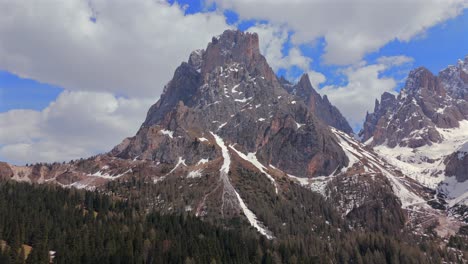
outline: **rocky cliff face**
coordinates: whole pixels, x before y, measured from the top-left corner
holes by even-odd
[[[293,85],[283,79],[282,83],[285,89],[291,94],[295,95],[303,100],[311,112],[313,112],[317,117],[319,119],[326,124],[349,134],[353,133],[352,129],[347,121],[340,112],[335,106],[331,104],[326,95],[322,96],[315,91],[310,82],[309,76],[305,73],[300,79],[297,84]]]
[[[173,78],[166,87],[161,98],[149,111],[145,122],[135,137],[129,139],[111,152],[115,156],[128,159],[135,158],[155,161],[163,163],[176,163],[179,157],[183,157],[187,164],[194,164],[205,158],[213,159],[220,154],[218,149],[209,147],[214,141],[213,135],[218,136],[244,153],[256,153],[256,157],[264,164],[271,164],[289,173],[303,177],[311,177],[315,175],[327,175],[346,164],[347,160],[327,126],[318,121],[316,116],[308,110],[304,103],[285,91],[263,56],[259,52],[257,35],[235,31],[226,31],[219,38],[214,38],[205,51],[196,51],[190,56],[189,63],[183,63],[176,71]]]
[[[452,65],[448,67],[439,73],[439,77],[443,86],[451,97],[458,99],[468,100],[468,56],[463,60],[459,60],[457,65]]]
[[[375,106],[374,113],[367,115],[363,128],[360,134],[364,142],[372,139],[370,144],[374,146],[383,144],[392,147],[398,146],[415,148],[436,143],[440,143],[443,139],[438,129],[446,129],[459,127],[459,121],[468,119],[468,104],[466,100],[460,98],[465,93],[466,87],[449,89],[449,80],[445,69],[441,72],[440,77],[434,75],[426,69],[421,67],[410,72],[405,86],[397,97],[388,93],[384,93],[381,98],[381,102],[377,101]]]
[[[436,189],[448,202],[447,206],[449,211],[456,207],[459,214],[461,209],[460,204],[467,204],[466,194],[468,190],[467,180],[468,164],[463,151],[468,141],[468,107],[467,96],[468,88],[467,67],[468,57],[456,65],[447,67],[436,76],[426,69],[421,67],[411,71],[407,79],[405,86],[397,96],[387,93],[383,94],[380,101],[376,101],[374,112],[367,115],[363,128],[360,135],[365,143],[372,147],[390,163],[397,167],[406,175],[416,180],[427,187]]]
[[[144,194],[131,194],[145,197],[147,207],[164,212],[191,212],[199,217],[215,220],[242,217],[259,232],[269,238],[280,233],[277,222],[285,221],[278,214],[278,203],[271,204],[269,200],[294,206],[288,199],[297,189],[290,177],[310,178],[338,173],[349,164],[348,158],[339,144],[338,139],[326,124],[317,118],[317,111],[312,112],[300,98],[287,92],[259,51],[258,35],[229,30],[212,39],[205,50],[194,51],[176,70],[160,98],[149,110],[146,119],[135,136],[126,139],[109,153],[67,164],[38,165],[22,168],[12,168],[13,176],[6,176],[21,180],[43,183],[54,183],[67,187],[108,189],[111,185],[122,196],[130,195],[122,186],[135,181],[148,185],[151,192]]]
[[[328,100],[315,92],[306,74],[295,86],[277,78],[259,51],[257,34],[228,30],[218,37],[213,38],[205,50],[194,51],[176,70],[160,98],[149,110],[145,121],[135,136],[125,139],[109,153],[64,164],[38,164],[26,167],[18,167],[0,163],[0,177],[20,181],[56,184],[61,186],[92,189],[96,188],[125,199],[140,199],[142,206],[165,213],[188,213],[210,221],[235,224],[247,223],[267,238],[296,236],[304,229],[337,227],[333,220],[337,210],[350,223],[349,228],[380,230],[382,223],[395,223],[393,232],[401,232],[407,222],[405,217],[412,217],[411,223],[428,223],[427,219],[411,216],[411,211],[428,212],[432,224],[444,214],[427,206],[426,202],[432,199],[431,191],[403,173],[396,166],[350,136],[351,129],[341,114]],[[414,72],[413,81],[407,83],[406,95],[396,96],[385,94],[381,103],[377,102],[375,114],[369,114],[366,134],[368,138],[392,140],[396,147],[398,140],[426,122],[432,124],[440,135],[444,133],[437,128],[455,126],[459,117],[433,118],[429,113],[447,101],[437,98],[447,92],[438,79],[428,74]],[[395,136],[382,128],[389,125],[399,107],[404,107],[398,120],[411,116],[414,109],[421,117]],[[434,101],[421,100],[425,97],[435,97]],[[368,226],[368,219],[378,219]],[[437,143],[438,137],[428,139]],[[328,209],[331,203],[335,209]],[[458,109],[458,102],[453,109]]]
[[[468,141],[462,147],[447,157],[444,161],[446,165],[445,170],[445,174],[448,176],[455,176],[458,182],[464,182],[468,180]]]

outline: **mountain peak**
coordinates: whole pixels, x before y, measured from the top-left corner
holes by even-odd
[[[345,132],[349,134],[353,133],[353,130],[337,108],[331,104],[327,96],[325,95],[322,97],[313,87],[310,81],[308,74],[304,73],[301,77],[296,85],[288,85],[288,83],[283,83],[283,87],[290,93],[302,99],[306,104],[310,111],[314,113],[320,120],[326,124],[336,128]]]
[[[304,86],[307,87],[307,86],[312,88],[312,87],[309,77],[307,73],[303,73],[298,83],[299,84]]]
[[[454,98],[459,99],[468,100],[468,55],[463,60],[459,59],[457,65],[451,65],[439,72],[439,77],[443,86],[447,92]]]
[[[409,94],[422,94],[422,96],[433,96],[431,95],[445,96],[445,90],[441,84],[440,79],[425,67],[418,67],[410,72],[407,79],[404,90],[406,92]]]
[[[408,75],[407,80],[419,80],[422,78],[428,77],[432,77],[434,76],[431,71],[430,71],[425,67],[418,67],[418,68],[411,70],[409,74]]]
[[[468,98],[468,77],[463,70],[463,62],[458,61],[458,66],[449,66],[440,72],[438,76],[435,75],[425,67],[416,68],[409,73],[404,89],[402,89],[397,97],[389,93],[384,93],[381,98],[380,105],[376,104],[374,113],[367,115],[361,135],[365,141],[373,136],[372,145],[386,145],[390,147],[400,146],[417,147],[441,142],[443,138],[436,128],[454,128],[459,126],[459,121],[468,118],[467,102],[458,99]]]
[[[256,61],[260,56],[258,35],[255,33],[242,32],[237,30],[226,30],[221,35],[212,38],[212,40],[207,47],[203,59],[202,72],[206,73],[210,72],[216,67],[225,65],[226,63],[235,62],[242,64],[249,65]]]
[[[466,55],[464,59],[465,60],[461,60],[461,58],[458,62],[459,65],[466,67],[468,67],[468,55]]]
[[[256,33],[243,32],[238,30],[226,30],[221,35],[212,38],[206,49],[202,54],[202,61],[199,70],[203,76],[212,72],[219,67],[224,67],[227,65],[238,64],[246,68],[252,75],[264,77],[267,81],[274,82],[279,82],[275,74],[268,64],[263,55],[261,55],[259,47],[259,39]]]
[[[232,49],[236,47],[250,47],[252,52],[260,53],[259,44],[259,39],[257,33],[243,32],[239,30],[231,30],[227,29],[222,34],[212,38],[211,44],[220,44],[228,49]]]

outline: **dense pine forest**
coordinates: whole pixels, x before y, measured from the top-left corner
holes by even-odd
[[[227,229],[207,223],[187,214],[167,215],[147,211],[136,203],[95,192],[41,185],[11,182],[0,182],[0,263],[91,263],[284,263],[441,263],[443,258],[458,263],[460,257],[457,251],[444,249],[428,242],[418,243],[407,243],[403,237],[375,232],[342,231],[338,237],[334,232],[326,239],[314,239],[314,233],[310,232],[303,235],[269,241],[259,235],[252,229],[240,226],[233,229]],[[453,248],[465,249],[464,241],[454,237],[451,241]]]

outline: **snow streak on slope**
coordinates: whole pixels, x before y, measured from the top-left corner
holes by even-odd
[[[178,162],[172,170],[168,173],[167,174],[166,176],[174,172],[180,165],[187,166],[185,162],[185,161],[186,160],[181,157],[179,157]]]
[[[214,138],[216,142],[217,145],[221,148],[223,159],[223,163],[221,168],[220,171],[222,174],[227,176],[228,172],[229,172],[230,166],[231,161],[228,149],[225,144],[222,138],[218,136],[212,132],[210,132]]]
[[[132,171],[132,169],[129,169],[123,173],[116,175],[111,175],[108,173],[103,173],[103,171],[99,171],[93,174],[87,175],[93,177],[97,177],[106,179],[113,180],[117,179],[123,176],[128,173],[131,173]]]
[[[224,208],[225,203],[229,203],[228,198],[232,198],[233,195],[237,200],[244,214],[250,223],[257,231],[263,235],[268,239],[272,239],[273,237],[271,231],[267,230],[262,223],[258,221],[256,216],[246,205],[239,194],[234,188],[231,183],[229,179],[228,173],[230,168],[231,160],[229,153],[229,151],[224,142],[223,139],[212,132],[210,132],[215,139],[216,144],[221,148],[223,159],[223,163],[220,169],[220,176],[223,183],[222,208],[222,213]]]
[[[239,203],[244,214],[247,218],[250,223],[257,231],[263,235],[268,239],[273,239],[273,236],[271,235],[271,231],[267,230],[263,227],[262,227],[257,219],[256,215],[250,210],[248,208],[238,193],[236,191],[236,195],[239,201]]]
[[[395,194],[400,200],[403,208],[418,204],[424,206],[425,200],[422,198],[414,191],[409,188],[404,176],[398,176],[388,165],[380,165],[385,162],[373,153],[365,149],[363,145],[345,133],[330,127],[333,133],[338,137],[340,145],[348,156],[350,160],[348,168],[358,162],[366,161],[368,165],[364,165],[365,170],[377,173],[381,173],[389,180],[392,185],[393,190]]]
[[[448,196],[447,197],[447,198],[449,206],[451,207],[457,204],[458,203],[462,202],[463,204],[468,206],[468,181],[462,182],[458,182],[455,176],[451,176],[453,177],[446,177],[446,179],[441,183],[440,187],[440,191]]]
[[[458,128],[446,129],[437,128],[438,132],[444,137],[442,143],[435,143],[430,146],[427,145],[417,148],[400,147],[390,148],[386,146],[382,146],[373,147],[375,151],[385,158],[387,162],[400,169],[405,174],[429,188],[435,188],[445,177],[444,173],[445,169],[444,161],[445,157],[460,149],[462,145],[468,142],[468,120],[462,120]]]
[[[277,185],[275,180],[271,175],[266,172],[266,168],[259,162],[256,156],[256,153],[249,153],[246,155],[236,149],[235,148],[233,145],[228,146],[237,153],[241,158],[255,166],[259,171],[267,176],[267,177],[272,183],[274,185],[276,194],[278,194],[278,190]]]

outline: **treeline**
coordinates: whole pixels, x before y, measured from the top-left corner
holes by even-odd
[[[35,186],[23,183],[3,182],[0,186],[0,240],[5,241],[0,258],[0,263],[49,263],[49,251],[55,251],[54,263],[245,263],[261,261],[268,255],[266,241],[258,240],[255,234],[249,231],[244,233],[220,229],[202,222],[188,215],[166,216],[155,213],[148,214],[125,201],[113,201],[107,196],[93,192],[39,185]],[[32,252],[24,252],[22,244],[32,246]],[[263,253],[258,247],[266,249]]]
[[[419,245],[408,243],[397,237],[379,233],[342,231],[339,236],[334,233],[323,230],[319,240],[313,232],[306,233],[302,236],[293,236],[269,241],[259,235],[248,226],[229,229],[214,226],[189,215],[164,215],[154,212],[148,212],[136,203],[114,198],[95,192],[61,188],[52,186],[10,182],[0,182],[0,263],[49,263],[51,255],[49,251],[55,251],[53,263],[249,263],[441,263],[443,259],[454,262],[460,262],[459,254],[451,253],[429,242]]]

